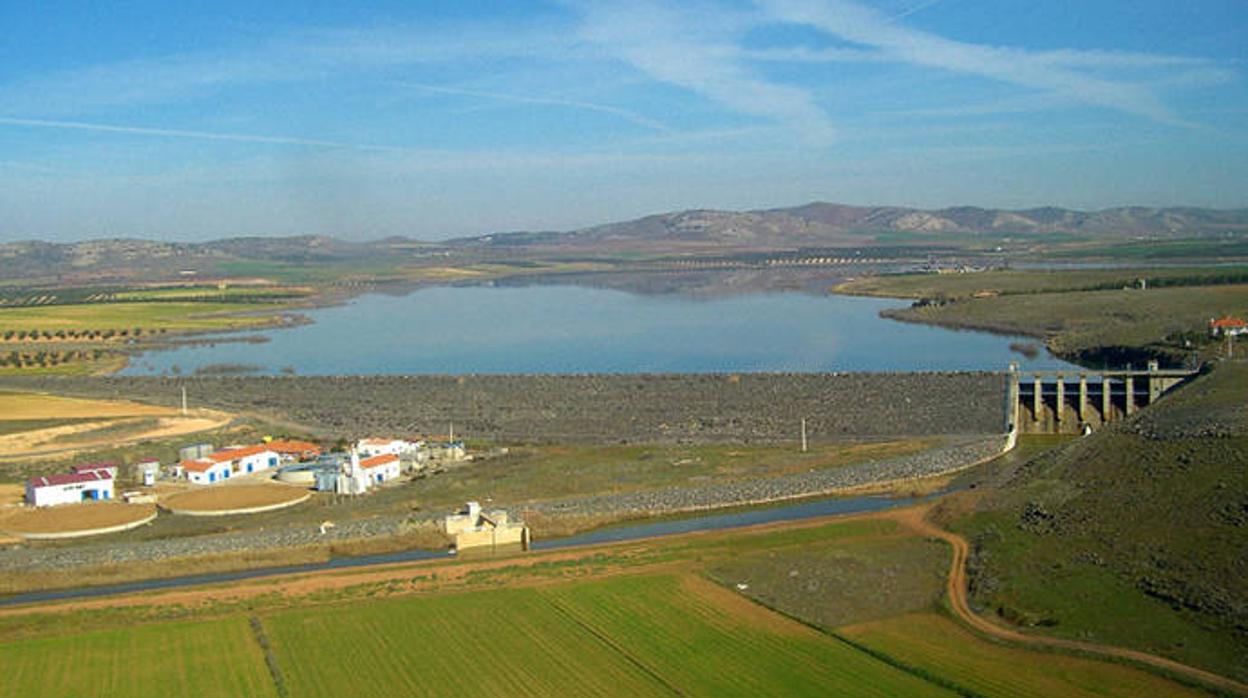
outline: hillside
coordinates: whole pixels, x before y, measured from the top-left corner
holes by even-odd
[[[1248,364],[1222,364],[1128,422],[1119,423],[997,476],[975,504],[975,511],[955,525],[972,540],[971,585],[973,599],[984,611],[1025,627],[1041,627],[1045,633],[1143,649],[1244,679],[1248,674],[1248,511]]]
[[[270,275],[287,267],[389,268],[401,264],[438,264],[575,255],[610,255],[621,252],[651,254],[715,254],[871,245],[931,251],[934,244],[946,249],[990,249],[1005,238],[1043,244],[1080,242],[1103,245],[1181,240],[1189,244],[1197,237],[1195,254],[1209,256],[1208,245],[1216,242],[1225,247],[1248,233],[1248,210],[1219,210],[1188,208],[1121,208],[1084,212],[1051,207],[1012,211],[964,206],[933,210],[883,206],[867,207],[818,202],[790,208],[749,211],[692,210],[666,213],[569,231],[507,232],[432,243],[401,237],[359,242],[314,235],[286,237],[238,237],[199,243],[111,239],[66,243],[27,241],[0,244],[0,278],[48,284],[115,283],[174,278],[190,270],[200,277]]]
[[[760,249],[857,244],[884,236],[892,242],[925,241],[967,234],[985,234],[1096,239],[1102,241],[1142,238],[1172,239],[1248,233],[1248,210],[1125,207],[1088,212],[1049,207],[1020,210],[989,209],[963,206],[932,210],[884,206],[865,207],[816,202],[797,207],[739,212],[711,210],[693,210],[667,213],[561,233],[545,232],[499,234],[451,241],[458,246],[511,247],[523,246],[618,249],[682,248],[722,247],[728,249]]]

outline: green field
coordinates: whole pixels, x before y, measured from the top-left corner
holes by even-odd
[[[275,320],[272,316],[259,315],[233,316],[228,313],[250,312],[273,313],[280,311],[281,305],[240,303],[162,302],[157,303],[129,302],[122,303],[42,306],[0,309],[0,332],[28,330],[51,331],[66,329],[82,329],[115,330],[141,328],[145,333],[155,330],[178,331],[217,330],[266,324]]]
[[[932,613],[906,615],[840,629],[838,633],[859,645],[922,674],[947,680],[969,695],[1035,697],[1088,695],[1121,697],[1206,695],[1202,692],[1183,687],[1149,673],[1131,667],[1069,656],[1039,653],[982,640],[946,617]]]
[[[264,656],[245,618],[237,616],[218,620],[153,624],[0,644],[0,696],[174,696],[277,696],[277,692],[266,666]]]
[[[1062,358],[1096,368],[1159,358],[1176,365],[1190,360],[1194,354],[1207,359],[1221,351],[1219,343],[1208,341],[1207,324],[1211,317],[1248,314],[1248,272],[1244,266],[1210,269],[1153,269],[1053,271],[1010,271],[958,274],[918,274],[866,277],[835,287],[841,293],[928,299],[928,304],[882,312],[888,318],[943,326],[1045,338],[1049,349]],[[1147,289],[1129,288],[1138,279],[1147,279]]]
[[[287,695],[291,696],[496,695],[744,695],[1182,695],[1180,686],[1130,667],[1000,646],[977,638],[938,613],[936,568],[948,563],[945,551],[890,520],[864,519],[797,528],[723,532],[564,553],[526,564],[520,558],[461,571],[466,560],[413,567],[398,578],[284,597],[278,584],[261,597],[231,598],[227,587],[218,598],[191,605],[123,607],[0,617],[1,695]],[[776,598],[810,595],[817,607],[851,609],[851,615],[811,615],[807,606],[787,605],[783,615],[753,602],[726,580],[711,582],[729,568],[762,589],[791,585]],[[891,599],[858,607],[870,589]],[[881,580],[915,575],[921,579],[898,586]],[[83,670],[46,677],[63,663]]]
[[[883,696],[945,694],[941,689],[802,626],[771,615],[741,614],[717,601],[718,593],[706,593],[671,576],[628,577],[539,589],[517,589],[375,602],[368,605],[277,613],[265,622],[292,695],[324,696],[461,695],[737,695],[837,693]]]
[[[1217,285],[1248,282],[1248,266],[1219,267],[1096,269],[1063,271],[1041,270],[1004,270],[957,274],[891,274],[861,277],[838,285],[836,291],[849,294],[909,298],[963,298],[984,291],[1007,295],[1120,289],[1134,286],[1143,278],[1149,287]]]

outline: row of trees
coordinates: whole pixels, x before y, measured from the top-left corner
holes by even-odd
[[[162,334],[167,331],[163,328],[152,330],[145,330],[141,327],[134,328],[84,329],[59,329],[55,330],[25,329],[7,329],[0,334],[5,342],[44,341],[107,341],[142,337],[146,334]]]
[[[102,358],[105,353],[102,349],[81,349],[80,350],[24,352],[12,351],[5,353],[0,353],[0,367],[27,368],[46,368],[81,361],[96,361]]]

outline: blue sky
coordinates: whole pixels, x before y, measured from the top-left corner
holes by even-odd
[[[329,234],[358,240],[399,234],[428,239],[510,230],[564,229],[682,208],[765,208],[823,200],[857,204],[1110,207],[1124,204],[1248,207],[1248,93],[1245,82],[1248,6],[1243,0],[765,0],[730,2],[167,2],[6,2],[0,11],[0,240],[129,237],[189,240],[238,235]]]

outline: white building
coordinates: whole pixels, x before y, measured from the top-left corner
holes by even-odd
[[[52,506],[90,501],[103,501],[112,499],[114,494],[114,477],[106,468],[73,473],[36,477],[30,479],[26,486],[26,501],[33,506]]]
[[[371,484],[378,484],[400,478],[400,461],[398,455],[386,454],[363,459],[359,463],[359,469]]]
[[[181,462],[180,465],[188,480],[196,484],[212,484],[226,480],[233,476],[249,474],[277,467],[281,460],[279,454],[264,445],[228,448],[195,460]]]
[[[421,443],[397,439],[388,440],[384,439],[362,439],[357,443],[356,447],[362,457],[367,458],[383,455],[403,456],[419,449]]]

